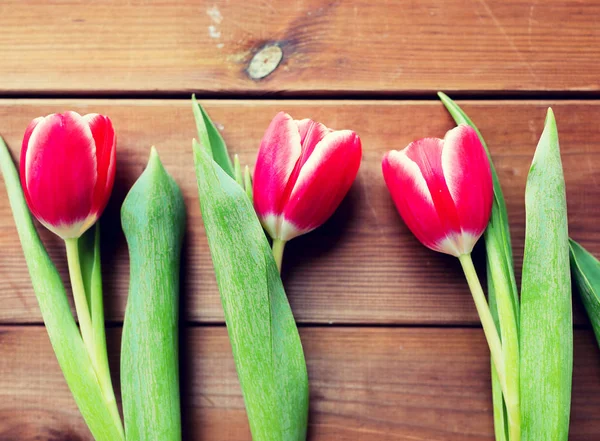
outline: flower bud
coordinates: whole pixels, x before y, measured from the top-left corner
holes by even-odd
[[[273,120],[267,130],[261,144],[255,169],[253,182],[254,206],[263,226],[272,238],[286,241],[317,228],[331,216],[349,190],[357,174],[362,156],[361,141],[353,131],[347,130],[334,131],[321,124],[308,119],[294,120],[288,114],[280,112]]]
[[[25,197],[32,214],[45,226],[63,239],[76,238],[80,236],[95,223],[107,204],[114,183],[116,152],[116,140],[111,121],[108,117],[96,114],[82,116],[75,112],[70,111],[60,114],[54,114],[34,119],[27,128],[23,141],[20,162],[20,176]]]
[[[493,186],[489,161],[477,134],[474,129],[466,125],[460,125],[447,133],[444,139],[426,138],[413,142],[401,151],[390,151],[384,156],[382,166],[385,181],[400,214],[409,228],[420,242],[431,249],[458,257],[470,253],[487,226],[491,212],[493,197]]]

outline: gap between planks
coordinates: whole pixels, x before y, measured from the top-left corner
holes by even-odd
[[[296,322],[297,328],[313,328],[338,329],[350,328],[373,329],[382,329],[380,328],[392,329],[482,329],[480,324],[474,323],[465,323],[461,324],[453,323],[386,323],[371,323],[367,322],[357,323],[346,322],[340,323],[306,322]],[[202,322],[193,320],[195,321],[190,321],[180,322],[179,328],[200,328],[225,327],[225,322],[215,321]],[[32,321],[34,322],[4,322],[0,323],[0,333],[4,327],[29,328],[44,327],[44,322]],[[105,328],[109,329],[123,327],[123,321],[105,321]],[[576,323],[572,326],[575,331],[592,329],[589,323]]]
[[[126,91],[122,92],[108,91],[74,91],[65,92],[53,91],[10,91],[0,92],[0,100],[7,99],[47,99],[83,100],[90,99],[125,100],[189,100],[193,93],[198,100],[245,100],[249,101],[264,100],[270,101],[305,100],[309,101],[320,100],[329,100],[342,101],[346,100],[365,101],[371,100],[384,101],[439,101],[436,90],[421,90],[397,92],[391,91],[338,91],[318,90],[306,92],[288,91],[283,90],[271,92],[267,91],[197,91],[192,90],[170,91]],[[459,90],[439,89],[455,100],[488,101],[504,100],[517,101],[529,101],[550,100],[555,101],[578,100],[600,100],[600,91],[555,90],[537,91],[521,91],[515,90],[493,91]]]

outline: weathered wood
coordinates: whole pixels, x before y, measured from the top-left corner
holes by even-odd
[[[453,123],[439,102],[353,101],[206,101],[207,110],[220,126],[231,151],[240,153],[242,163],[253,164],[260,140],[271,118],[283,108],[297,118],[312,117],[334,128],[354,128],[363,140],[364,157],[358,179],[347,198],[328,223],[314,232],[289,242],[284,259],[284,281],[296,318],[302,322],[473,324],[479,322],[456,259],[425,250],[407,230],[394,208],[381,176],[380,161],[385,150],[403,147],[414,139],[425,136],[443,136]],[[189,101],[122,100],[118,101],[2,100],[0,104],[0,129],[16,157],[25,127],[35,116],[72,108],[84,112],[100,112],[110,115],[116,128],[118,140],[118,160],[116,186],[107,211],[103,217],[103,262],[107,316],[109,320],[122,320],[127,291],[129,273],[127,253],[120,226],[119,209],[125,194],[146,165],[151,145],[156,145],[165,166],[182,188],[188,211],[188,226],[184,251],[183,312],[188,319],[205,322],[222,322],[222,311],[200,214],[190,141],[196,132]],[[571,235],[596,255],[600,257],[600,184],[597,171],[600,161],[600,102],[533,102],[495,101],[461,103],[481,129],[493,153],[508,204],[519,275],[524,231],[524,189],[527,172],[541,131],[547,106],[553,104],[557,119],[566,180]],[[0,179],[0,323],[40,322],[40,316],[18,240],[3,184]],[[52,256],[66,277],[66,264],[61,240],[40,229]]]
[[[493,440],[488,351],[481,329],[375,328],[322,328],[301,328],[311,383],[311,408],[309,437],[310,441],[425,440],[464,441]],[[0,327],[0,344],[3,356],[0,360],[0,441],[67,440],[92,441],[65,384],[43,328],[36,327]],[[250,437],[242,399],[225,327],[194,327],[184,331],[182,393],[186,440],[248,441]],[[592,440],[600,431],[600,355],[591,330],[576,331],[574,386],[570,441]],[[114,367],[118,366],[119,328],[108,332],[109,350]]]
[[[428,0],[416,2],[389,2],[324,0],[206,1],[113,0],[100,2],[71,0],[58,2],[13,0],[3,3],[0,9],[3,18],[0,36],[0,93],[71,92],[156,92],[194,91],[239,93],[266,91],[328,93],[359,92],[419,92],[443,89],[450,91],[600,91],[600,64],[595,62],[600,56],[599,2],[548,0],[543,2],[518,0],[491,2],[484,0]]]

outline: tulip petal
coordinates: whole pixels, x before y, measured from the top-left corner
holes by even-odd
[[[444,230],[448,236],[461,233],[460,220],[453,200],[447,186],[441,162],[442,158],[442,152],[444,148],[444,141],[437,138],[424,138],[408,145],[404,150],[407,157],[413,161],[419,168],[427,185],[440,221]]]
[[[30,135],[24,158],[25,174],[25,184],[29,196],[30,208],[36,217],[51,229],[58,226],[63,233],[68,226],[85,221],[90,213],[93,191],[96,181],[96,155],[94,141],[90,129],[81,116],[73,111],[67,113],[50,115],[37,123]]]
[[[31,121],[26,130],[22,144],[21,152],[20,157],[20,175],[21,183],[26,201],[29,207],[32,206],[26,184],[27,180],[27,174],[26,159],[29,142],[32,133],[35,128],[40,122],[45,119],[42,117],[38,117]]]
[[[88,114],[82,117],[88,124],[92,133],[96,148],[97,179],[92,201],[91,213],[100,215],[105,207],[111,194],[114,181],[116,160],[116,136],[110,119],[106,116],[95,114]]]
[[[418,240],[430,249],[451,254],[455,254],[452,241],[447,241],[447,231],[440,220],[428,186],[417,163],[407,156],[405,149],[401,151],[390,151],[384,157],[382,164],[382,169],[385,181],[397,209],[405,223]]]
[[[306,162],[314,150],[317,144],[328,134],[333,131],[324,125],[309,119],[297,120],[296,122],[301,137],[302,153],[298,166],[296,168],[299,170]]]
[[[460,224],[463,232],[469,234],[473,242],[471,248],[484,231],[489,220],[493,195],[490,165],[485,151],[475,130],[466,125],[462,124],[451,130],[445,136],[444,147],[441,158],[443,171],[449,191],[456,207],[456,211],[460,219]]]
[[[290,177],[302,152],[301,145],[301,139],[297,124],[288,114],[281,112],[274,117],[262,140],[255,168],[253,185],[254,201],[254,206],[263,226],[272,237],[276,237],[279,229],[280,218],[286,199],[286,191]]]
[[[362,156],[361,142],[358,136],[350,130],[342,130],[328,133],[316,146],[301,169],[286,205],[280,235],[280,239],[287,240],[312,230],[325,222],[333,213],[349,190],[357,174]]]

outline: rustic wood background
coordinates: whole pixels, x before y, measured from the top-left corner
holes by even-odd
[[[488,140],[507,199],[519,274],[524,234],[524,190],[527,173],[548,105],[556,112],[566,177],[571,235],[600,257],[600,63],[600,1],[457,0],[391,1],[355,0],[171,1],[143,0],[78,1],[10,0],[0,3],[0,131],[17,159],[25,126],[36,116],[69,109],[109,114],[118,134],[117,184],[103,220],[103,260],[110,354],[117,385],[120,330],[128,287],[128,259],[117,213],[126,193],[142,170],[153,144],[184,192],[188,211],[182,303],[182,384],[186,440],[249,441],[250,437],[201,219],[192,164],[191,140],[195,133],[189,94],[195,91],[221,130],[232,152],[239,153],[243,163],[252,165],[264,130],[276,112],[283,109],[297,118],[312,117],[336,129],[353,128],[363,139],[364,159],[355,185],[330,222],[314,232],[291,242],[286,250],[283,279],[302,334],[311,382],[310,441],[433,440],[493,440],[488,350],[466,285],[455,259],[428,251],[413,238],[396,214],[380,173],[382,153],[424,136],[441,136],[454,124],[434,94],[441,89],[458,98]],[[46,335],[19,244],[4,187],[0,181],[0,440],[92,440],[67,388]],[[571,440],[600,439],[600,353],[575,294],[575,356]],[[54,260],[66,278],[65,254],[59,239],[39,229]],[[263,48],[278,46],[284,55],[278,66],[261,56]],[[258,81],[251,65],[253,58],[264,65],[268,75]]]

